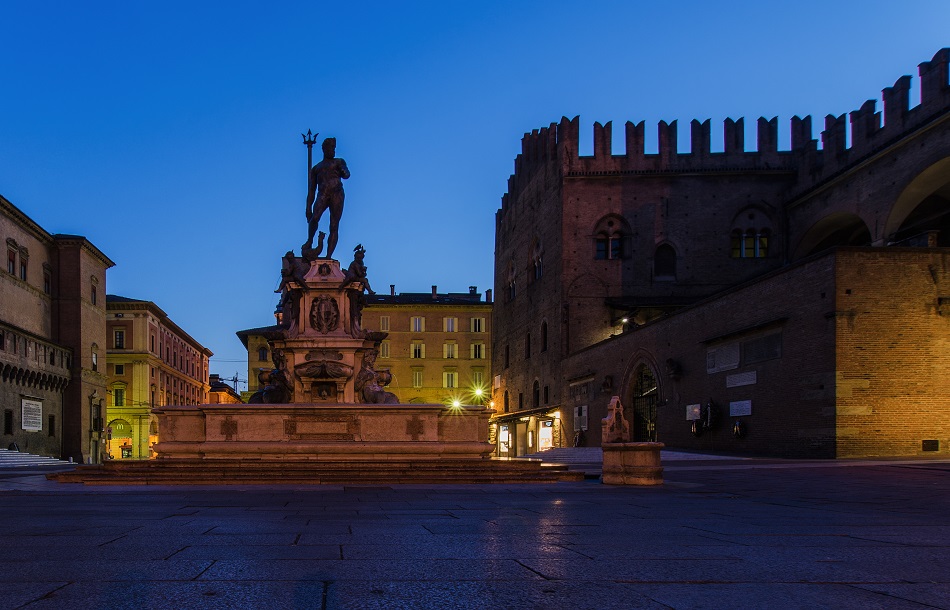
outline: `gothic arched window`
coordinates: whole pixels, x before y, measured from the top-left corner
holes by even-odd
[[[628,243],[631,232],[629,224],[620,216],[612,214],[602,218],[595,226],[593,231],[594,251],[594,259],[599,260],[616,260],[624,258],[628,255]]]

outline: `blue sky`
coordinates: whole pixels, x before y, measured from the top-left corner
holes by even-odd
[[[366,246],[370,279],[376,289],[462,291],[492,287],[493,221],[524,132],[580,114],[582,137],[591,138],[593,121],[647,121],[648,150],[655,145],[657,120],[680,120],[680,149],[688,148],[688,120],[712,118],[714,151],[723,119],[744,116],[751,131],[758,116],[779,116],[780,145],[787,146],[790,116],[812,114],[816,133],[825,115],[852,111],[904,74],[917,75],[917,66],[950,42],[950,3],[945,0],[836,2],[565,2],[560,0],[455,2],[61,2],[0,0],[3,48],[0,58],[0,193],[50,231],[85,235],[118,264],[108,275],[108,292],[156,302],[174,321],[215,353],[211,370],[228,377],[247,368],[236,330],[272,323],[281,255],[305,240],[306,150],[299,135],[309,129],[338,139],[338,153],[352,169],[336,255],[346,265],[357,242]]]

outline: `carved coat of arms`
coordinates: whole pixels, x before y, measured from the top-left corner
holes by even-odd
[[[323,295],[314,299],[311,306],[310,317],[311,326],[319,332],[323,334],[327,334],[335,330],[339,327],[339,308],[336,300],[331,297]]]

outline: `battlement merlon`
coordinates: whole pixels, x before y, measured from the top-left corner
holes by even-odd
[[[876,111],[876,102],[870,99],[858,109],[840,116],[826,117],[825,130],[819,135],[822,142],[829,142],[837,155],[847,147],[847,124],[843,122],[849,117],[857,136],[849,149],[857,148],[862,144],[872,141],[881,129],[902,129],[910,114],[928,115],[945,111],[950,105],[950,47],[937,52],[931,61],[920,63],[919,70],[921,85],[921,104],[913,110],[909,107],[911,76],[903,76],[882,92],[884,126],[881,128],[881,113]],[[816,142],[811,130],[811,117],[791,119],[791,148],[787,151],[778,151],[778,117],[767,119],[762,117],[757,120],[757,150],[745,150],[743,119],[725,119],[724,124],[724,153],[709,153],[709,120],[693,120],[690,124],[690,153],[678,153],[677,121],[660,121],[658,125],[658,146],[656,156],[671,163],[689,156],[716,158],[722,154],[771,155],[778,152],[809,151],[817,149]],[[593,159],[621,156],[631,159],[651,156],[644,153],[643,123],[626,123],[626,147],[624,155],[612,155],[612,123],[594,123],[593,136],[594,142]],[[560,122],[547,128],[549,133],[556,133],[556,145],[560,159],[591,159],[579,156],[579,116],[571,119],[563,117]]]
[[[593,156],[579,155],[579,117],[566,118],[524,135],[521,153],[515,161],[515,172],[509,180],[509,197],[502,208],[513,202],[538,168],[559,168],[562,173],[578,175],[606,175],[619,173],[692,172],[735,170],[798,171],[802,184],[822,180],[872,154],[882,146],[895,142],[950,111],[950,47],[937,51],[932,60],[919,64],[921,103],[910,109],[911,76],[901,76],[893,85],[882,90],[883,111],[877,111],[876,100],[868,100],[857,109],[839,116],[827,115],[821,134],[822,149],[812,132],[812,118],[795,116],[790,119],[790,150],[778,150],[778,117],[757,120],[757,151],[745,150],[744,119],[725,119],[723,152],[712,152],[709,144],[710,120],[691,120],[689,153],[678,152],[677,121],[659,121],[657,154],[645,153],[644,121],[625,123],[625,154],[614,155],[612,151],[612,123],[595,123],[593,130]],[[848,122],[851,128],[851,144],[847,140]]]

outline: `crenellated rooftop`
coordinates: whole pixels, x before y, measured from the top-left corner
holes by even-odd
[[[795,116],[790,119],[790,150],[778,150],[778,117],[757,119],[756,150],[747,150],[744,134],[744,119],[726,119],[723,124],[724,144],[722,152],[711,152],[710,119],[690,121],[690,150],[684,154],[678,151],[677,121],[658,123],[658,153],[645,153],[645,122],[625,122],[625,154],[613,154],[613,123],[593,125],[593,156],[579,155],[579,118],[562,117],[561,121],[525,134],[522,140],[522,152],[516,157],[514,171],[508,182],[508,193],[502,197],[502,215],[512,197],[516,197],[539,168],[558,169],[566,177],[705,172],[798,172],[797,192],[806,190],[920,129],[950,116],[950,47],[937,51],[932,60],[919,64],[920,104],[910,108],[911,76],[905,75],[882,91],[883,111],[877,111],[877,100],[868,100],[857,110],[837,116],[827,115],[820,135],[821,149],[812,132],[812,118]]]

